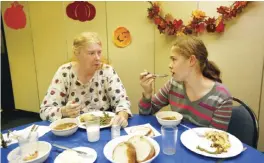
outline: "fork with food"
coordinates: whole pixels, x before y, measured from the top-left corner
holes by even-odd
[[[148,70],[143,70],[145,71],[139,75],[141,75],[145,76],[150,75],[156,78],[164,78],[169,76],[166,74],[156,74],[146,71]]]
[[[160,77],[161,78],[167,77],[169,75],[165,74],[163,75],[155,74],[151,73],[146,70],[143,70],[145,71],[141,73],[140,76],[140,84],[144,90],[144,94],[143,92],[144,97],[149,98],[150,98],[153,90],[153,86],[152,84],[156,78]]]

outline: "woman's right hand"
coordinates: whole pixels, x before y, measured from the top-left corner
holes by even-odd
[[[150,72],[144,72],[140,74],[140,84],[144,90],[144,93],[143,91],[145,98],[149,99],[149,97],[150,99],[153,91],[153,87],[152,84],[155,78],[155,76],[154,75],[149,73]]]
[[[72,102],[73,101],[70,101],[66,104],[67,105],[61,108],[61,112],[63,117],[74,118],[78,117],[80,114],[81,104]]]

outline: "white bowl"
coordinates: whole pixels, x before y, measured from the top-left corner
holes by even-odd
[[[181,121],[183,117],[182,114],[179,113],[174,111],[161,111],[157,113],[156,116],[157,119],[159,123],[163,126],[177,126]],[[170,117],[172,116],[175,116],[176,118],[176,120],[165,120],[161,118]]]
[[[69,136],[73,134],[77,131],[78,127],[78,122],[76,118],[65,118],[57,120],[50,124],[50,128],[53,133],[58,136]],[[76,123],[76,126],[73,127],[68,129],[60,130],[56,130],[53,128],[57,126],[58,125],[59,125],[65,123]]]
[[[50,143],[43,141],[39,141],[38,144],[38,157],[34,159],[27,161],[23,161],[23,163],[42,163],[49,157],[51,149],[52,149],[52,147]],[[20,147],[18,147],[16,148],[9,153],[7,157],[8,161],[10,162],[15,158],[19,157],[20,155]],[[29,147],[30,149],[30,146]]]
[[[112,159],[113,157],[113,152],[115,148],[119,143],[127,141],[127,140],[133,136],[135,135],[124,135],[126,136],[121,136],[114,139],[113,139],[107,143],[104,147],[104,150],[103,151],[105,156],[110,162],[115,163],[117,163]],[[154,156],[150,159],[144,162],[140,162],[143,163],[150,163],[159,155],[160,151],[160,147],[156,140],[153,139],[149,137],[144,136],[144,138],[145,138],[154,146],[155,152],[155,156]]]

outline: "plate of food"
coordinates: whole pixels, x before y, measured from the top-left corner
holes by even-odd
[[[198,154],[209,157],[220,158],[226,158],[233,157],[240,154],[243,150],[243,146],[240,140],[234,136],[224,131],[216,129],[211,128],[197,127],[199,128],[194,128],[186,131],[182,133],[180,138],[183,145],[190,150]],[[199,137],[198,135],[197,133],[199,133]]]
[[[112,112],[102,111],[93,111],[95,112],[91,112],[85,113],[77,117],[78,122],[79,122],[78,124],[79,128],[86,129],[85,118],[88,118],[92,116],[99,116],[100,118],[100,128],[106,128],[111,126],[110,123],[112,119],[115,115],[116,114]]]
[[[153,139],[149,137],[138,135],[124,135],[111,140],[105,146],[103,151],[105,156],[110,162],[117,163],[135,162],[148,163],[152,162],[159,154],[160,150],[160,147],[158,143]]]

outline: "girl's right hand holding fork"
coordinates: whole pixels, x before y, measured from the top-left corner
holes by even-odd
[[[143,94],[145,98],[150,99],[152,95],[153,89],[153,83],[155,79],[155,76],[152,74],[148,72],[142,72],[140,75],[140,84],[141,86],[144,90]]]

